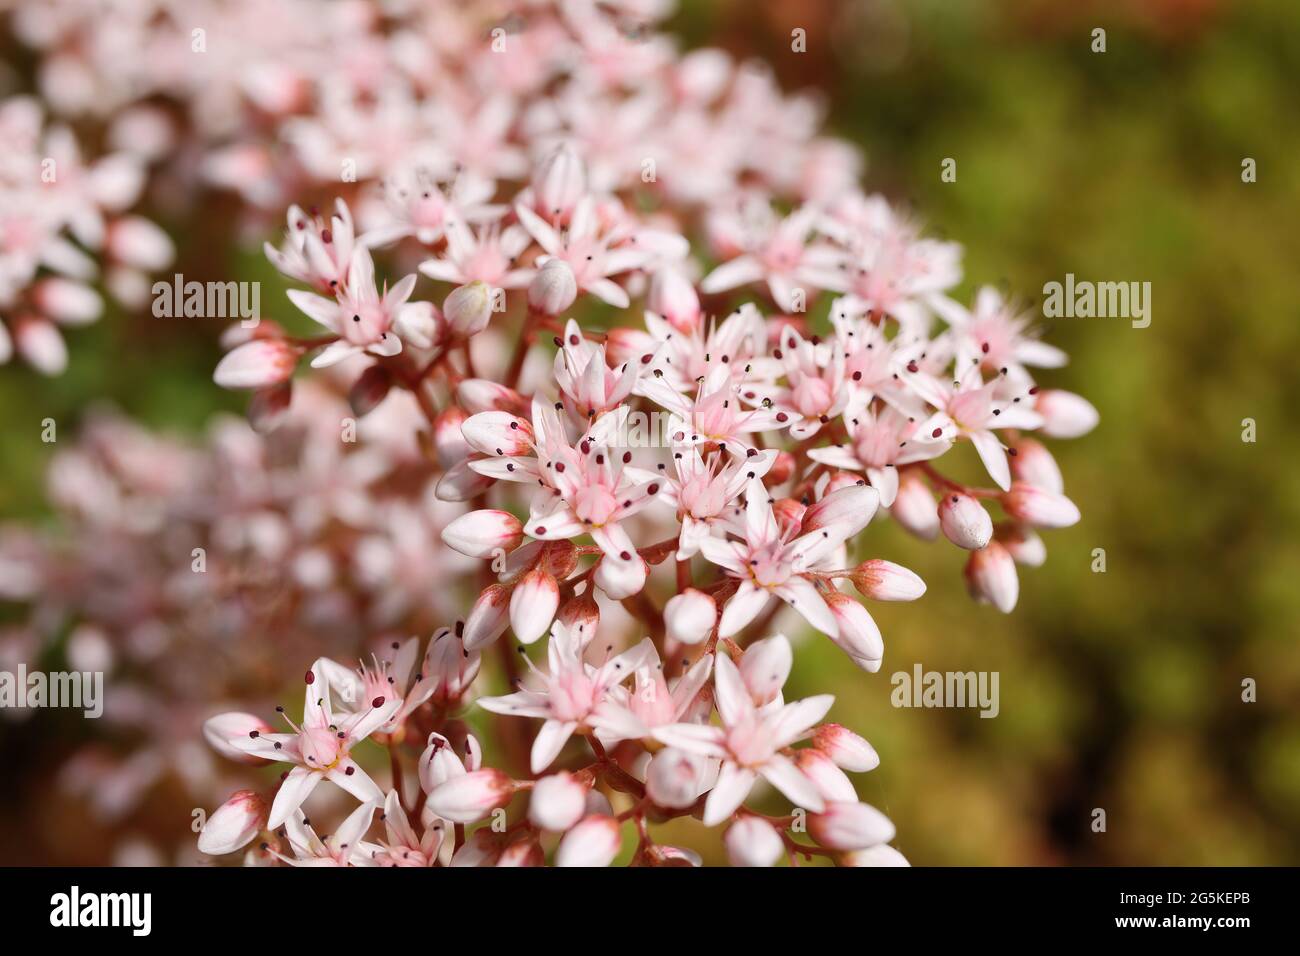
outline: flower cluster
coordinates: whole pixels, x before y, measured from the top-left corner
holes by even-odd
[[[266,833],[250,861],[480,865],[609,864],[635,829],[634,864],[697,864],[695,850],[657,843],[649,826],[689,814],[708,827],[722,826],[732,862],[759,865],[820,854],[841,863],[898,863],[890,821],[859,799],[848,775],[877,765],[867,741],[825,719],[830,696],[786,703],[782,691],[794,655],[775,618],[822,633],[866,672],[880,669],[885,641],[863,601],[914,601],[927,587],[913,571],[855,551],[872,521],[883,519],[970,551],[965,577],[973,597],[1008,613],[1017,602],[1021,566],[1046,559],[1040,532],[1079,520],[1051,454],[1033,435],[1070,438],[1092,428],[1097,414],[1082,397],[1038,386],[1037,371],[1063,365],[1065,354],[1037,340],[1027,314],[992,288],[979,289],[969,309],[949,295],[961,279],[959,246],[930,239],[881,197],[857,191],[852,156],[821,147],[755,74],[709,52],[680,58],[643,37],[629,47],[596,5],[561,4],[558,20],[529,24],[511,68],[544,76],[568,44],[601,41],[629,56],[601,58],[590,48],[537,103],[520,103],[545,87],[524,77],[513,95],[462,113],[457,132],[474,125],[474,155],[461,155],[462,139],[408,122],[417,153],[454,162],[455,176],[441,176],[437,161],[384,173],[390,219],[361,229],[342,198],[327,217],[291,208],[285,241],[266,254],[296,284],[290,301],[323,328],[319,336],[294,338],[268,322],[252,333],[233,329],[217,383],[254,390],[254,409],[286,406],[300,359],[347,378],[356,414],[381,417],[390,394],[415,397],[438,497],[465,510],[440,531],[447,547],[484,564],[466,615],[430,640],[416,675],[411,642],[357,675],[323,658],[309,671],[305,716],[288,734],[273,734],[257,717],[218,716],[217,748],[294,765],[272,799],[231,798],[206,846],[231,853]],[[344,843],[316,840],[295,815],[318,782],[329,780],[361,800]],[[353,762],[350,747],[370,733],[392,753],[387,792]],[[491,713],[515,772],[487,766],[467,724]],[[989,476],[988,486],[964,485],[939,469],[965,445]],[[476,698],[480,655],[496,655],[512,692]],[[771,816],[748,805],[760,782],[785,796],[791,810]],[[405,780],[401,753],[423,739],[418,788]],[[390,284],[377,278],[377,257],[417,266]],[[364,840],[382,804],[387,844]],[[783,139],[767,128],[772,114],[783,115]],[[670,174],[687,163],[689,184]]]
[[[118,151],[86,161],[70,128],[63,125],[47,125],[41,105],[30,97],[0,99],[0,140],[6,145],[0,165],[0,364],[7,363],[15,351],[37,371],[51,376],[63,372],[68,356],[59,327],[78,327],[98,320],[104,305],[93,285],[103,266],[105,284],[120,301],[136,307],[147,299],[147,274],[169,264],[173,253],[170,238],[148,219],[126,213],[136,203],[145,183],[146,163],[128,151]]]

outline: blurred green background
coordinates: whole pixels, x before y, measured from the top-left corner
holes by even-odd
[[[836,693],[834,718],[862,732],[881,752],[882,767],[860,779],[861,794],[898,823],[897,847],[916,864],[1300,864],[1300,567],[1296,357],[1300,343],[1294,260],[1300,219],[1300,6],[1286,0],[1234,3],[1197,0],[1109,3],[828,0],[687,0],[670,25],[690,46],[705,43],[767,58],[787,87],[823,90],[832,128],[868,152],[867,185],[913,208],[932,231],[966,245],[966,277],[959,299],[988,281],[1030,300],[1069,271],[1081,279],[1152,282],[1152,324],[1137,330],[1121,319],[1048,319],[1045,337],[1071,352],[1072,364],[1042,380],[1086,395],[1101,411],[1102,425],[1083,440],[1050,443],[1085,519],[1074,528],[1047,534],[1048,564],[1023,571],[1020,604],[1011,616],[971,605],[964,593],[958,549],[913,541],[891,524],[874,526],[862,555],[893,559],[918,571],[931,589],[914,605],[872,605],[888,646],[881,673],[864,676],[821,638],[802,642],[788,694]],[[243,399],[210,385],[218,329],[110,314],[95,327],[72,332],[69,373],[50,382],[15,364],[0,372],[0,519],[43,516],[41,478],[51,448],[40,441],[40,419],[48,415],[69,429],[94,399],[108,399],[148,424],[195,429],[217,408],[239,409]],[[889,676],[918,662],[931,671],[1000,671],[1001,714],[987,721],[974,710],[894,709]],[[193,278],[261,278],[265,302],[283,301],[258,255],[223,264],[182,238],[178,270]],[[807,30],[807,53],[789,49],[794,28]],[[1241,162],[1256,159],[1258,182],[1242,183]],[[957,182],[941,182],[940,163],[956,159]],[[1258,682],[1258,702],[1241,701],[1245,678]],[[1096,27],[1107,30],[1105,54],[1090,51]],[[1258,442],[1241,441],[1245,418],[1257,422]],[[1106,832],[1092,831],[1093,808],[1106,810]],[[1096,548],[1105,548],[1106,573],[1090,570]]]

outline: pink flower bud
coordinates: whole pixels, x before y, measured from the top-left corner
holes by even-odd
[[[815,748],[801,748],[795,752],[794,761],[799,770],[812,781],[817,790],[827,802],[838,801],[857,801],[857,794],[852,782],[841,768],[825,753]]]
[[[1057,494],[1062,493],[1064,486],[1061,472],[1055,460],[1045,446],[1034,440],[1022,437],[1013,446],[1014,454],[1010,459],[1011,472],[1015,481],[1032,485]]]
[[[146,272],[152,272],[163,268],[171,262],[174,256],[174,247],[170,239],[162,229],[150,221],[138,216],[127,216],[115,220],[110,226],[107,234],[106,249],[112,259]]]
[[[502,411],[525,417],[530,415],[530,403],[516,391],[504,385],[485,379],[465,379],[460,382],[456,390],[457,402],[471,413],[491,411]]]
[[[575,276],[572,269],[566,261],[556,258],[551,258],[539,269],[531,281],[527,291],[527,299],[530,310],[541,315],[556,316],[570,308],[576,300],[578,290]]]
[[[684,809],[693,805],[709,783],[710,768],[707,759],[699,755],[669,746],[655,754],[647,765],[645,782],[647,796],[658,806],[673,809]]]
[[[454,336],[463,339],[471,337],[486,328],[491,318],[492,302],[492,291],[486,283],[477,280],[468,284],[455,288],[443,302],[443,314]]]
[[[203,825],[198,836],[198,848],[200,852],[211,855],[223,855],[237,851],[253,840],[267,822],[268,808],[262,797],[253,790],[240,790],[235,793],[212,814]]]
[[[1065,496],[1022,483],[1016,482],[1001,499],[1004,508],[1009,515],[1030,525],[1047,528],[1061,528],[1070,526],[1078,522],[1081,516],[1078,507]]]
[[[824,813],[810,815],[808,822],[809,833],[820,845],[833,849],[846,850],[856,850],[889,842],[895,835],[895,828],[891,821],[880,811],[866,804],[855,802],[836,802],[827,804]]]
[[[599,607],[589,592],[570,598],[558,611],[556,619],[566,627],[585,635],[595,634],[599,625],[600,617]]]
[[[878,672],[883,657],[884,649],[883,639],[873,618],[861,603],[848,595],[838,592],[823,595],[837,622],[837,633],[831,636],[835,643],[850,656],[856,665],[869,672]]]
[[[470,461],[462,459],[449,466],[436,485],[436,495],[439,500],[457,502],[469,501],[485,493],[494,484],[494,479],[474,471],[470,466]]]
[[[1003,545],[1017,564],[1032,567],[1039,567],[1045,562],[1047,554],[1045,545],[1042,539],[1033,529],[1023,525],[1008,523],[1002,523],[995,530],[995,540]]]
[[[419,301],[405,303],[399,309],[393,323],[393,330],[403,342],[420,349],[430,349],[440,344],[447,335],[447,323],[431,302]]]
[[[909,867],[910,863],[900,852],[891,846],[882,843],[878,845],[844,854],[840,859],[840,865],[847,867]]]
[[[358,418],[363,417],[379,405],[387,396],[393,381],[390,372],[382,365],[372,365],[359,376],[350,389],[348,399],[353,412]]]
[[[851,577],[858,590],[867,598],[880,601],[910,601],[919,599],[926,592],[926,585],[920,577],[910,570],[895,563],[879,559],[872,559],[863,562],[855,568]]]
[[[558,607],[559,591],[557,583],[553,576],[541,568],[533,568],[513,587],[509,607],[511,626],[518,640],[524,644],[531,644],[548,632]]]
[[[222,358],[214,370],[214,381],[220,387],[233,389],[260,389],[285,382],[291,377],[302,353],[300,349],[278,338],[257,338],[237,347]]]
[[[464,645],[467,651],[475,652],[496,640],[505,630],[509,623],[510,588],[500,584],[493,584],[485,588],[476,600],[466,620],[463,635]]]
[[[742,656],[738,669],[748,691],[755,704],[761,706],[776,699],[789,675],[793,662],[793,651],[787,638],[782,633],[754,642]]]
[[[867,772],[876,768],[880,762],[879,756],[869,742],[854,732],[839,724],[824,724],[817,728],[812,738],[814,747],[823,752],[841,768],[851,772]]]
[[[292,380],[277,385],[255,390],[250,399],[247,411],[248,420],[252,428],[260,434],[268,434],[276,429],[287,419],[292,401]]]
[[[972,496],[958,492],[947,492],[940,503],[938,510],[941,528],[945,536],[957,546],[970,550],[975,550],[985,547],[992,538],[992,521],[986,509]]]
[[[64,339],[54,324],[46,320],[29,317],[19,321],[14,328],[14,343],[18,352],[29,365],[42,375],[53,376],[61,374],[67,367],[67,348]]]
[[[1038,393],[1035,409],[1045,420],[1041,430],[1044,435],[1055,438],[1073,438],[1082,436],[1092,430],[1099,421],[1099,414],[1096,408],[1082,397],[1070,392],[1061,390],[1042,390]]]
[[[901,478],[898,491],[891,509],[891,515],[905,530],[924,540],[934,540],[939,532],[940,523],[934,496],[925,482],[906,471]]]
[[[469,416],[462,428],[466,441],[475,449],[483,454],[502,456],[517,456],[527,454],[533,448],[534,436],[531,422],[504,411],[485,411]]]
[[[463,409],[453,405],[440,412],[435,420],[433,427],[434,444],[438,459],[445,470],[459,462],[463,462],[472,452],[462,430],[463,425],[469,416]]]
[[[471,823],[483,818],[493,810],[508,803],[514,791],[514,785],[508,776],[496,769],[484,769],[452,777],[445,782],[433,788],[428,797],[428,804],[437,816],[458,823]]]
[[[800,502],[792,498],[780,498],[772,505],[773,513],[781,533],[793,532],[798,533],[801,527],[804,516],[808,509]]]
[[[739,867],[773,867],[781,858],[785,850],[785,845],[779,833],[766,819],[746,814],[729,827],[723,837],[730,864]]]
[[[830,530],[832,534],[846,539],[855,535],[869,524],[879,504],[879,493],[869,485],[856,483],[832,492],[808,508],[803,517],[802,527],[805,533],[822,529]]]
[[[626,561],[617,556],[612,557],[607,555],[602,558],[593,577],[594,582],[611,600],[621,600],[639,592],[644,585],[648,574],[648,567],[641,557],[633,552]]]
[[[501,853],[496,862],[496,867],[540,867],[544,865],[544,853],[539,843],[533,839],[523,839],[511,844]]]
[[[529,820],[535,825],[545,830],[560,832],[568,830],[584,817],[588,788],[567,772],[560,772],[538,780],[531,791],[528,813]]]
[[[537,167],[531,182],[536,209],[545,217],[553,221],[567,215],[587,190],[587,178],[585,165],[571,144],[563,143],[551,152]]]
[[[518,518],[506,511],[490,509],[482,509],[461,516],[446,526],[441,533],[442,541],[455,550],[470,557],[485,559],[492,557],[499,552],[508,552],[518,546],[522,540],[523,525]]]
[[[450,780],[465,774],[467,770],[455,753],[446,737],[437,733],[430,733],[426,748],[422,753],[418,763],[418,776],[423,790],[428,793]]]
[[[557,848],[554,859],[556,867],[604,867],[610,865],[621,848],[620,825],[612,816],[588,816],[567,832]]]
[[[710,634],[717,620],[717,610],[716,603],[712,596],[693,588],[688,588],[666,601],[663,614],[666,632],[669,637],[684,644],[693,645],[704,641]]]
[[[1003,613],[1011,613],[1018,600],[1019,583],[1014,561],[1007,549],[995,540],[983,549],[972,552],[964,569],[964,573],[971,596],[978,601],[991,603]]]
[[[57,277],[47,277],[38,281],[31,289],[32,300],[39,310],[61,324],[73,326],[85,325],[94,322],[101,316],[103,309],[102,299],[95,291],[79,282]]]
[[[662,316],[677,329],[686,334],[693,332],[700,318],[700,304],[698,296],[691,282],[680,269],[672,266],[664,266],[653,274],[647,296],[646,305],[649,310]]]
[[[273,728],[259,717],[244,712],[226,712],[210,718],[203,723],[203,736],[210,746],[224,757],[243,764],[258,766],[271,762],[234,747],[231,740],[247,740],[251,732],[266,733],[273,733]]]

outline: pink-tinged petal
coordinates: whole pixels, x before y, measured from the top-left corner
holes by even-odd
[[[586,525],[578,519],[567,505],[561,503],[561,507],[549,513],[531,517],[524,527],[525,533],[530,537],[540,540],[566,540],[582,534],[588,530]]]
[[[735,813],[749,794],[757,777],[754,771],[729,762],[723,762],[717,779],[706,800],[702,821],[706,827],[717,826]]]
[[[625,707],[608,698],[598,705],[587,718],[587,722],[600,736],[603,742],[612,744],[624,740],[639,740],[649,735],[649,729],[638,717]]]
[[[711,535],[699,539],[699,550],[707,560],[739,575],[745,573],[744,552],[739,544]]]
[[[707,787],[714,772],[709,758],[685,749],[669,746],[656,753],[647,767],[645,776],[646,794],[658,806],[676,809],[684,809],[692,806]]]
[[[785,705],[768,719],[768,727],[771,740],[776,747],[785,747],[799,740],[827,714],[834,701],[834,695],[816,695]]]
[[[714,656],[706,653],[674,685],[671,692],[674,708],[674,719],[679,720],[687,713],[694,704],[700,692],[707,683],[712,671]]]
[[[394,846],[411,847],[420,847],[420,841],[401,806],[399,795],[396,790],[390,790],[385,800],[383,818],[388,842]]]
[[[745,580],[738,590],[728,601],[724,608],[718,631],[720,637],[730,637],[735,635],[756,618],[765,607],[772,596],[767,590],[758,587],[751,582]]]
[[[827,632],[834,642],[852,658],[856,664],[869,672],[877,671],[883,658],[884,644],[878,628],[870,614],[863,605],[849,595],[836,592],[827,596],[828,605],[834,617],[836,628],[833,632]]]
[[[226,712],[212,717],[205,721],[202,728],[204,738],[211,747],[223,756],[236,761],[253,765],[262,765],[265,759],[279,759],[278,757],[268,758],[251,755],[239,746],[239,742],[254,739],[249,736],[250,732],[257,732],[259,736],[270,732],[272,728],[263,720],[255,715],[242,712]]]
[[[725,732],[719,727],[701,724],[677,723],[652,729],[652,736],[666,745],[706,757],[721,758],[727,754],[724,746]]]
[[[864,466],[848,446],[838,445],[811,449],[807,453],[811,460],[836,468],[854,471],[861,470]]]
[[[379,802],[371,801],[363,804],[351,812],[330,836],[329,842],[337,851],[345,851],[353,848],[363,839],[371,824]]]
[[[825,802],[813,782],[799,770],[789,758],[777,753],[760,768],[762,775],[797,807],[816,813],[824,810]]]
[[[745,521],[747,542],[752,546],[757,544],[775,540],[780,533],[772,508],[769,492],[758,478],[750,479],[746,489],[746,500]]]
[[[897,496],[899,484],[898,468],[890,466],[880,468],[867,468],[867,475],[872,487],[879,493],[880,504],[887,508],[892,506]]]
[[[401,707],[402,701],[397,695],[387,698],[375,698],[383,702],[376,704],[374,700],[367,702],[369,706],[352,720],[344,723],[341,728],[348,734],[351,744],[362,740],[391,721]]]
[[[763,278],[764,272],[762,265],[754,256],[743,255],[719,266],[701,281],[700,289],[707,294],[714,294],[726,291],[755,282]]]
[[[490,458],[469,460],[461,463],[473,472],[486,478],[511,481],[532,485],[536,483],[539,475],[535,459],[518,457]],[[562,535],[567,538],[572,535]],[[463,498],[455,500],[468,500]]]
[[[1005,491],[1010,488],[1011,480],[1010,469],[1006,452],[997,436],[990,431],[978,431],[970,434],[970,438],[989,474],[996,484]]]
[[[311,793],[324,777],[321,773],[301,767],[294,767],[280,785],[273,802],[267,824],[269,830],[278,829],[293,813],[299,809]]]
[[[834,635],[837,630],[835,619],[825,600],[814,585],[807,579],[796,575],[774,590],[777,595],[791,606],[815,628],[825,634]]]
[[[382,802],[384,796],[383,792],[371,777],[350,758],[345,758],[325,774],[326,778],[355,797],[360,801],[377,803]]]
[[[746,650],[739,665],[739,672],[750,699],[759,706],[767,705],[778,698],[793,666],[793,651],[788,639],[781,633],[752,643]]]
[[[476,702],[480,707],[491,712],[511,716],[538,718],[547,718],[550,712],[546,696],[528,691],[519,691],[508,695],[492,697],[480,697]]]
[[[491,487],[493,476],[488,465],[477,461],[462,460],[450,466],[438,481],[435,490],[438,500],[453,502],[469,501],[481,494]],[[500,462],[504,466],[506,459],[491,459],[490,462]],[[481,463],[485,473],[480,474],[477,469]],[[537,477],[533,474],[532,481]]]
[[[530,767],[534,774],[541,773],[553,762],[577,728],[578,724],[573,721],[563,721],[548,719],[543,724],[534,740],[530,756]]]
[[[354,345],[343,340],[339,340],[332,343],[320,351],[311,361],[311,367],[316,369],[331,367],[355,356],[363,353],[364,349],[360,346]]]
[[[630,300],[626,291],[614,281],[607,279],[600,279],[585,283],[585,289],[606,303],[617,308],[627,308],[630,304]]]
[[[559,255],[563,249],[563,242],[556,230],[538,216],[533,211],[522,204],[516,204],[515,210],[520,222],[527,231],[550,256]]]
[[[319,324],[336,334],[342,334],[342,315],[339,305],[335,302],[314,294],[300,290],[290,290],[286,293],[293,304]]]
[[[716,654],[715,677],[715,702],[723,723],[728,726],[735,726],[752,717],[755,711],[754,703],[751,699],[749,690],[739,670],[726,653]]]
[[[381,357],[391,357],[401,353],[403,346],[402,340],[394,333],[381,333],[380,338],[365,347],[365,351],[370,354]]]

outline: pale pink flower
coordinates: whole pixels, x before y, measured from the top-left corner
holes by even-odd
[[[716,704],[723,725],[677,724],[657,728],[654,735],[666,744],[707,757],[721,760],[721,771],[705,803],[703,821],[706,826],[715,826],[732,815],[742,804],[760,775],[800,808],[820,813],[826,804],[815,786],[781,751],[804,737],[829,709],[834,699],[831,695],[820,695],[764,711],[755,706],[738,670],[726,654],[719,654],[715,667]]]
[[[332,296],[347,283],[355,244],[355,234],[351,212],[343,199],[336,199],[336,213],[327,222],[317,215],[308,215],[296,204],[289,207],[287,215],[288,225],[285,239],[279,250],[267,242],[263,246],[266,256],[281,273],[313,288],[323,295]]]
[[[334,832],[323,839],[319,837],[302,811],[295,808],[284,822],[284,834],[294,855],[290,857],[271,848],[273,854],[288,865],[302,867],[327,867],[370,866],[374,863],[363,839],[371,824],[374,813],[382,796],[378,799],[361,803],[339,826]]]
[[[631,677],[654,653],[654,644],[647,639],[621,654],[610,656],[598,667],[584,662],[586,651],[594,636],[556,622],[547,649],[548,665],[546,671],[530,664],[530,673],[524,680],[524,689],[505,696],[480,698],[478,704],[491,712],[514,716],[543,718],[544,722],[534,741],[531,753],[531,770],[538,774],[551,764],[572,734],[600,732],[616,739],[635,738],[643,735],[639,721],[610,695],[611,689]]]
[[[863,408],[849,408],[842,417],[849,439],[847,443],[808,450],[811,459],[832,467],[865,472],[872,487],[879,492],[882,506],[891,507],[898,495],[900,466],[916,462],[933,460],[946,452],[951,446],[951,440],[932,437],[933,426],[928,421],[916,422],[890,406],[879,410],[870,406]]]
[[[401,353],[402,343],[399,333],[401,313],[415,286],[416,276],[408,275],[389,291],[386,284],[381,294],[376,287],[373,260],[368,249],[359,246],[353,253],[349,266],[346,288],[339,290],[337,299],[332,301],[308,292],[290,289],[288,296],[304,313],[340,338],[316,355],[311,364],[316,368],[327,367],[364,352],[381,358]]]
[[[280,785],[273,802],[268,826],[275,830],[298,809],[321,781],[326,779],[363,801],[382,801],[383,794],[373,780],[351,757],[351,749],[359,742],[386,724],[400,706],[400,700],[379,696],[372,699],[369,707],[340,719],[335,719],[330,702],[330,688],[325,666],[318,660],[307,674],[303,717],[301,725],[290,723],[293,733],[265,733],[251,729],[246,737],[229,740],[231,745],[249,754],[274,761],[292,763],[293,767]]]
[[[448,223],[446,248],[442,255],[423,261],[418,270],[430,278],[458,285],[479,281],[493,288],[516,289],[527,286],[533,275],[533,270],[516,267],[516,261],[532,240],[520,226],[509,226],[503,229],[497,223],[487,223],[475,229],[459,220]]]
[[[747,489],[743,540],[704,538],[700,548],[705,557],[742,583],[725,606],[719,628],[720,637],[733,636],[757,617],[774,596],[784,601],[801,614],[815,629],[833,636],[839,629],[825,598],[807,574],[869,522],[877,507],[878,493],[864,485],[853,485],[833,493],[853,502],[851,517],[800,535],[793,529],[782,531],[775,518],[768,493],[759,480],[752,479]]]

